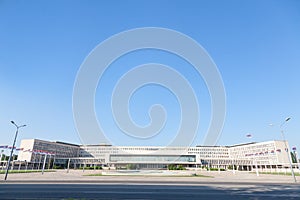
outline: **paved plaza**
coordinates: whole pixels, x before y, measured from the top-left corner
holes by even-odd
[[[0,199],[185,199],[183,198],[192,199],[293,199],[300,199],[300,184],[293,182],[292,176],[260,174],[258,177],[255,173],[237,171],[234,173],[231,171],[217,172],[219,171],[201,171],[197,172],[198,176],[192,176],[196,171],[176,171],[176,173],[168,171],[128,171],[128,173],[115,171],[104,171],[109,175],[95,176],[88,176],[104,172],[100,170],[69,170],[58,170],[54,172],[36,173],[9,174],[7,181],[3,181],[4,175],[1,173],[0,195]],[[298,176],[298,181],[300,182],[300,177]]]
[[[35,173],[18,173],[8,174],[8,182],[12,181],[17,182],[45,181],[60,182],[68,181],[75,182],[79,181],[84,182],[84,181],[93,182],[108,182],[121,181],[119,182],[135,181],[160,182],[165,183],[182,182],[199,183],[216,182],[214,183],[223,182],[229,182],[240,183],[244,182],[251,183],[293,183],[293,179],[292,176],[284,175],[280,175],[260,174],[257,176],[255,172],[237,171],[220,171],[222,172],[214,171],[167,171],[158,170],[134,171],[136,170],[128,171],[117,171],[109,170],[105,171],[99,170],[57,170],[54,172],[45,172],[43,175],[41,172]],[[88,176],[94,174],[106,174],[101,176]],[[4,174],[0,174],[1,182],[4,178]],[[300,181],[300,176],[296,176],[299,183]],[[205,177],[197,176],[192,176],[195,174],[204,176]]]

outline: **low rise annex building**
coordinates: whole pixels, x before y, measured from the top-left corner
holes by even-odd
[[[190,168],[196,168],[203,167],[228,169],[233,166],[240,170],[251,170],[259,168],[289,168],[289,157],[285,145],[285,141],[277,141],[257,142],[228,146],[209,146],[183,147],[130,146],[94,145],[78,145],[61,142],[54,142],[35,139],[27,139],[21,141],[20,151],[18,157],[18,162],[25,162],[32,165],[40,165],[44,162],[50,168],[51,166],[58,165],[70,168],[76,168],[86,166],[102,166],[118,169],[126,168],[129,164],[137,169],[166,169],[170,164],[179,165]]]

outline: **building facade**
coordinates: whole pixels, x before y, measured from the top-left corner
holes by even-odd
[[[288,167],[290,159],[286,150],[284,141],[271,141],[255,143],[251,143],[229,146],[209,146],[183,147],[134,146],[89,145],[78,145],[61,142],[53,142],[34,139],[22,140],[21,145],[22,150],[19,154],[18,161],[25,161],[31,163],[39,163],[46,159],[52,159],[52,165],[67,165],[75,168],[85,166],[106,166],[121,169],[129,165],[133,166],[137,169],[165,169],[170,165],[180,165],[191,168],[207,167],[212,168],[222,168],[226,169],[233,166],[241,170],[251,170],[254,168],[265,168]],[[46,163],[51,163],[47,161]]]
[[[49,160],[53,158],[53,163],[55,158],[57,158],[56,162],[60,162],[61,158],[70,158],[79,157],[80,146],[78,145],[67,143],[56,141],[54,142],[36,139],[26,139],[21,141],[20,149],[23,151],[19,151],[18,160],[21,161],[25,161],[34,164],[34,163],[39,164],[44,161],[45,157]]]

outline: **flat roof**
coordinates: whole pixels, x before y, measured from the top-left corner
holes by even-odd
[[[80,145],[68,143],[59,141],[55,141],[55,143],[60,144],[73,146],[80,147]]]
[[[243,146],[246,145],[255,144],[258,142],[251,142],[247,143],[244,143],[228,146],[231,147]]]

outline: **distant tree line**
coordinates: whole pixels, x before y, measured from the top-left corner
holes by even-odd
[[[9,157],[9,155],[2,154],[1,162],[2,161],[8,161]],[[17,157],[17,155],[13,155],[13,159],[11,160],[17,160],[18,155]]]

